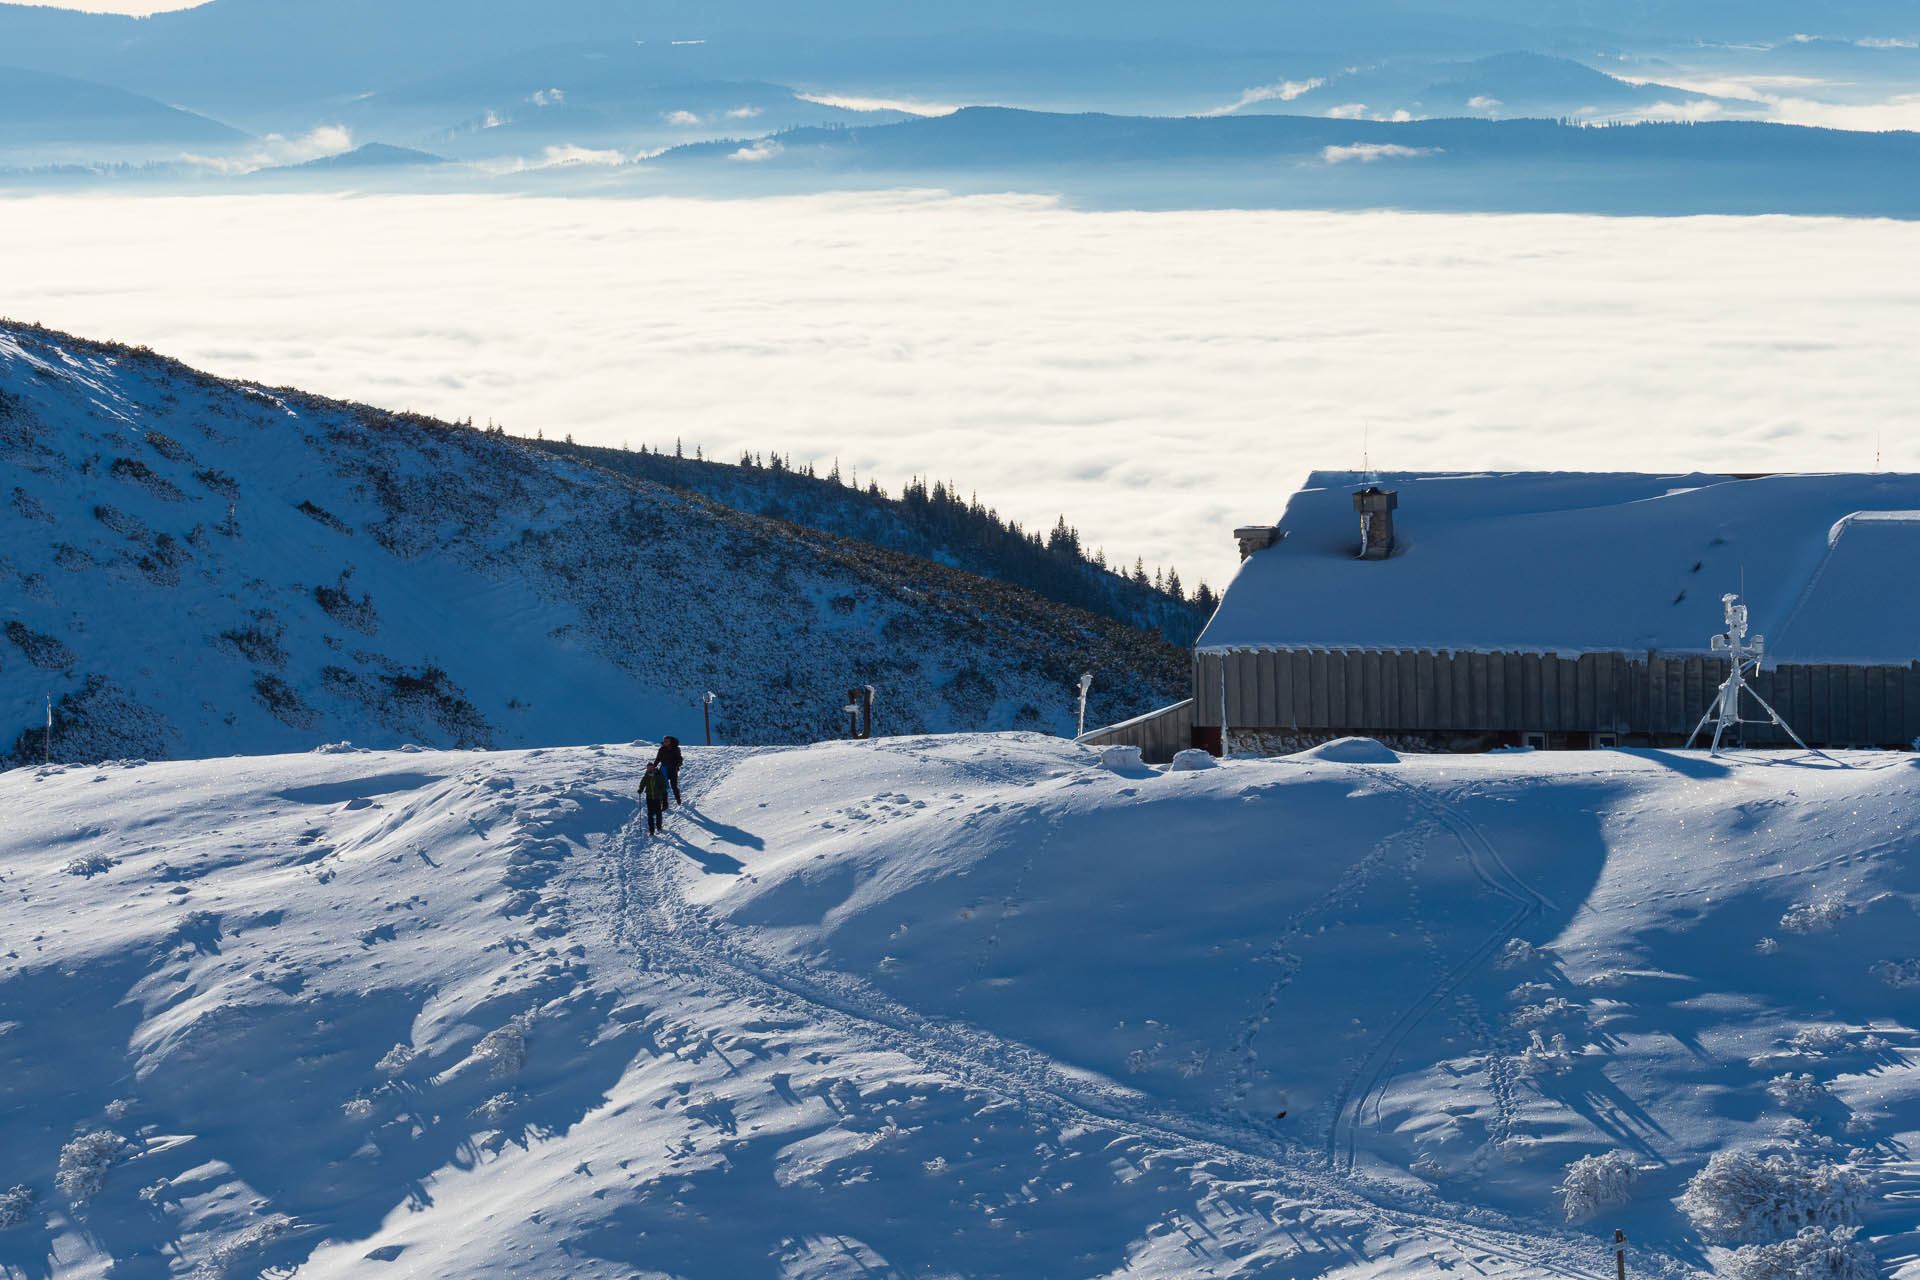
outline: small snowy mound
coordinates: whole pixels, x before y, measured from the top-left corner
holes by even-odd
[[[1101,750],[1100,768],[1118,772],[1134,771],[1143,768],[1141,749],[1136,746],[1109,746]]]
[[[1210,752],[1203,749],[1191,748],[1176,753],[1169,767],[1169,772],[1206,770],[1217,767],[1217,762]]]
[[[1320,760],[1337,763],[1382,765],[1400,763],[1398,754],[1377,740],[1367,737],[1353,736],[1333,740],[1298,753],[1296,758]]]

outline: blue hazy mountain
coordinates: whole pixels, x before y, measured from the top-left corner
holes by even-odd
[[[900,112],[859,112],[808,100],[786,85],[755,79],[709,78],[705,73],[716,64],[708,46],[625,41],[543,47],[424,78],[367,95],[329,112],[328,118],[362,131],[406,138],[465,159],[524,153],[547,145],[614,146],[631,150],[650,150],[699,139],[808,126],[884,123],[906,117]]]
[[[242,141],[247,135],[222,123],[136,93],[74,77],[16,67],[0,66],[0,152],[50,154],[76,147],[103,147],[131,151],[149,147],[214,146]]]
[[[795,78],[767,65],[770,53],[803,60],[858,41],[872,42],[866,75],[883,79],[911,50],[923,71],[937,69],[944,55],[964,62],[969,40],[996,35],[1187,46],[1222,55],[1431,53],[1463,56],[1514,47],[1557,47],[1563,40],[1598,32],[1620,41],[1663,39],[1787,39],[1812,21],[1802,0],[1635,0],[1603,4],[1588,0],[1436,0],[1361,0],[1336,6],[1301,0],[1195,0],[1177,7],[1153,0],[976,0],[964,6],[905,5],[889,0],[348,0],[214,0],[199,7],[139,20],[0,5],[0,47],[12,63],[113,83],[211,110],[352,97],[545,45],[566,43],[706,40],[713,48],[712,78]],[[1911,36],[1920,23],[1911,0],[1833,0],[1817,13],[1819,30],[1849,38]]]
[[[657,158],[655,168],[741,189],[813,189],[922,181],[935,174],[958,190],[1018,188],[1058,192],[1084,205],[1136,207],[1378,207],[1660,215],[1769,212],[1920,218],[1920,134],[1849,132],[1747,122],[1586,127],[1547,120],[1432,119],[1399,123],[1278,115],[1178,118],[1046,113],[972,107],[944,117],[855,130],[799,130],[757,141],[690,145]]]
[[[382,169],[438,165],[448,163],[444,157],[409,148],[376,142],[361,145],[353,150],[304,162],[287,168],[302,171],[335,171],[359,169]]]

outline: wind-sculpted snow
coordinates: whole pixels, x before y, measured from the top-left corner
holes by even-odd
[[[1869,976],[1874,965],[1911,953],[1920,804],[1911,757],[1855,753],[1833,760],[1627,752],[1355,762],[1231,760],[1208,770],[1103,769],[1097,752],[1036,734],[688,751],[685,804],[650,841],[631,794],[653,744],[500,752],[322,750],[300,756],[15,770],[0,777],[0,1154],[0,1275],[380,1275],[578,1277],[1105,1276],[1609,1277],[1612,1227],[1629,1230],[1635,1275],[1794,1275],[1804,1265],[1902,1267],[1920,1229],[1905,1152],[1920,1133],[1912,994]],[[1840,898],[1852,909],[1836,927],[1756,945],[1792,904]],[[1817,1107],[1786,1106],[1769,1088],[1784,1072],[1819,1083]],[[1544,1037],[1567,1061],[1533,1073],[1518,1064]]]
[[[1184,654],[1158,638],[959,570],[743,513],[542,452],[493,433],[211,378],[142,351],[92,344],[25,326],[0,325],[0,607],[0,767],[42,759],[47,695],[53,697],[53,759],[151,758],[299,749],[330,741],[470,747],[622,739],[642,731],[699,740],[702,696],[715,692],[714,727],[720,741],[797,742],[841,733],[846,690],[874,684],[881,731],[1072,729],[1077,675],[1095,672],[1094,722],[1124,718],[1177,699],[1187,680]]]

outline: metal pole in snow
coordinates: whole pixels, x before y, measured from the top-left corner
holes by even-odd
[[[45,735],[43,743],[43,767],[50,764],[50,745],[53,722],[50,691],[46,696],[47,702]]]
[[[703,719],[705,731],[706,745],[712,746],[710,707],[715,700],[715,695],[710,691],[707,692],[703,701]]]
[[[1614,1234],[1614,1238],[1616,1245],[1616,1280],[1625,1280],[1624,1246],[1625,1240],[1624,1232],[1616,1227]]]

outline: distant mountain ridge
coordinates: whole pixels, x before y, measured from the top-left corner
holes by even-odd
[[[1555,120],[1450,118],[1386,121],[1275,114],[1198,117],[1140,117],[972,107],[941,117],[849,130],[796,130],[760,139],[690,144],[655,158],[658,167],[731,174],[734,190],[818,190],[867,183],[897,184],[939,174],[959,189],[997,189],[1005,184],[1064,193],[1090,204],[1126,207],[1369,207],[1658,215],[1780,213],[1920,218],[1920,132],[1869,133],[1741,121],[1590,126]]]
[[[1112,721],[1183,696],[1185,653],[1155,636],[957,569],[750,514],[475,429],[214,378],[149,353],[0,322],[0,759],[21,764],[39,757],[47,694],[53,697],[55,758],[195,756],[297,750],[344,738],[365,745],[510,746],[699,734],[709,690],[718,741],[797,742],[843,734],[846,689],[874,684],[882,733],[1012,728],[1072,732],[1074,682],[1083,670],[1097,677],[1091,716]]]

